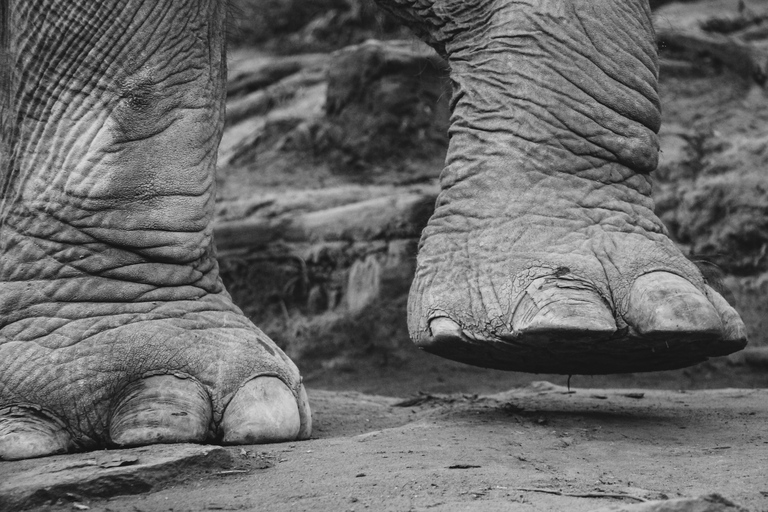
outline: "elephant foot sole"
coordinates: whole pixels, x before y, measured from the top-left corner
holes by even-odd
[[[516,334],[501,335],[497,338],[485,338],[456,328],[450,329],[445,320],[436,319],[432,324],[438,324],[430,337],[420,342],[417,346],[425,351],[445,358],[477,366],[509,371],[571,375],[594,375],[673,370],[704,362],[710,357],[725,355],[742,349],[745,345],[744,339],[724,340],[714,334],[669,332],[643,336],[632,334],[626,330],[611,333],[582,331]]]

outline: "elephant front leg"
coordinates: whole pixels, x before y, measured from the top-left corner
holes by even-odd
[[[738,315],[669,240],[665,229],[653,211],[650,174],[657,164],[660,111],[657,93],[657,59],[649,8],[644,1],[545,0],[541,1],[378,0],[413,26],[418,34],[448,57],[454,86],[449,150],[435,213],[423,233],[409,305],[409,324],[412,338],[423,350],[475,365],[530,372],[590,374],[659,370],[681,367],[738,350],[746,344],[744,327]]]
[[[65,2],[54,0],[39,2],[10,1],[0,17],[7,17],[2,54],[11,65],[4,70],[0,183],[0,459],[17,459],[88,448],[182,441],[237,443],[280,441],[308,437],[312,426],[307,400],[296,366],[234,306],[221,283],[212,243],[215,157],[223,125],[225,68],[222,1],[177,1]]]

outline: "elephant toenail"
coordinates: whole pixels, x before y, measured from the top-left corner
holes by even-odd
[[[261,376],[246,382],[236,393],[226,408],[221,425],[223,433],[223,442],[227,444],[256,444],[294,440],[308,435],[306,426],[302,426],[302,417],[309,411],[302,411],[299,406],[306,407],[306,394],[302,404],[297,403],[297,399],[285,383],[277,377]]]
[[[716,355],[726,355],[747,345],[747,332],[745,324],[739,315],[720,293],[711,287],[707,286],[705,290],[707,297],[718,313],[722,322],[723,328],[723,338],[725,342],[722,348]]]
[[[69,452],[73,447],[73,440],[62,423],[34,408],[15,406],[0,411],[0,460],[14,460],[45,456]]]
[[[445,357],[452,358],[451,354],[457,350],[463,351],[481,341],[469,331],[463,329],[454,321],[447,317],[436,317],[429,321],[428,327],[430,335],[419,338],[414,340],[418,348]]]
[[[624,319],[640,335],[668,334],[719,337],[723,329],[719,314],[706,296],[687,280],[675,274],[659,271],[643,275],[635,281],[630,291],[628,309]]]
[[[298,395],[298,404],[301,421],[301,429],[296,439],[307,439],[310,437],[312,430],[312,417],[307,394],[304,386],[301,383]]]
[[[142,379],[129,385],[119,397],[113,411],[109,427],[111,441],[120,446],[132,446],[156,443],[195,442],[203,441],[207,436],[212,416],[212,409],[210,399],[200,383],[190,378],[181,378],[170,375],[160,375]]]
[[[613,314],[599,294],[589,284],[573,279],[555,279],[547,277],[535,280],[526,288],[512,316],[512,331],[524,335],[535,335],[572,336],[581,337],[587,335],[593,339],[612,336],[617,329]],[[565,273],[554,274],[562,277]]]
[[[439,317],[432,319],[429,323],[429,327],[430,333],[433,339],[438,340],[442,338],[454,338],[461,337],[462,330],[456,322],[446,317]]]

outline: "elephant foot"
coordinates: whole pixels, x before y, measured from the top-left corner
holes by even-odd
[[[597,374],[660,370],[683,367],[745,347],[745,328],[736,313],[673,244],[653,209],[651,175],[658,163],[658,131],[661,121],[656,46],[647,2],[577,0],[573,2],[481,2],[468,9],[463,2],[435,3],[385,2],[412,7],[405,17],[425,39],[445,55],[450,65],[453,94],[449,145],[435,211],[423,233],[408,307],[410,335],[417,345],[429,352],[479,366],[538,373]]]
[[[444,191],[423,238],[409,304],[409,327],[417,347],[440,356],[478,366],[535,373],[600,374],[676,369],[740,350],[746,345],[745,327],[738,314],[667,238],[659,221],[643,203],[623,206],[636,215],[627,215],[598,208],[581,208],[568,196],[573,187],[550,191],[549,207],[532,204],[518,209],[508,206],[517,202],[511,198],[493,214],[493,194],[473,200],[470,190],[457,191],[460,185]],[[601,191],[607,195],[612,187],[604,186]],[[469,220],[458,220],[459,213]]]
[[[250,444],[306,439],[311,434],[311,413],[298,370],[277,346],[240,314],[224,294],[212,294],[197,300],[163,304],[143,303],[122,305],[123,312],[97,310],[117,307],[91,304],[88,316],[67,323],[58,318],[21,321],[1,333],[5,336],[13,335],[13,340],[0,344],[0,373],[3,377],[5,406],[0,409],[0,460],[14,460],[103,447],[126,447],[160,443],[193,442],[197,443]],[[55,332],[30,340],[44,326]],[[78,316],[65,306],[63,316]]]
[[[296,440],[310,436],[310,412],[298,369],[266,335],[253,325],[231,301],[219,276],[213,239],[216,152],[224,125],[226,85],[225,2],[121,2],[119,9],[99,1],[86,10],[58,9],[52,2],[13,2],[0,16],[14,22],[5,25],[1,52],[8,52],[10,80],[0,97],[0,376],[0,460],[18,459],[78,450],[173,442],[249,443]]]

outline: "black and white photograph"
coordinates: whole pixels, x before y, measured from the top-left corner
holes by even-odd
[[[768,512],[768,0],[0,0],[0,512],[368,511],[673,512]]]

